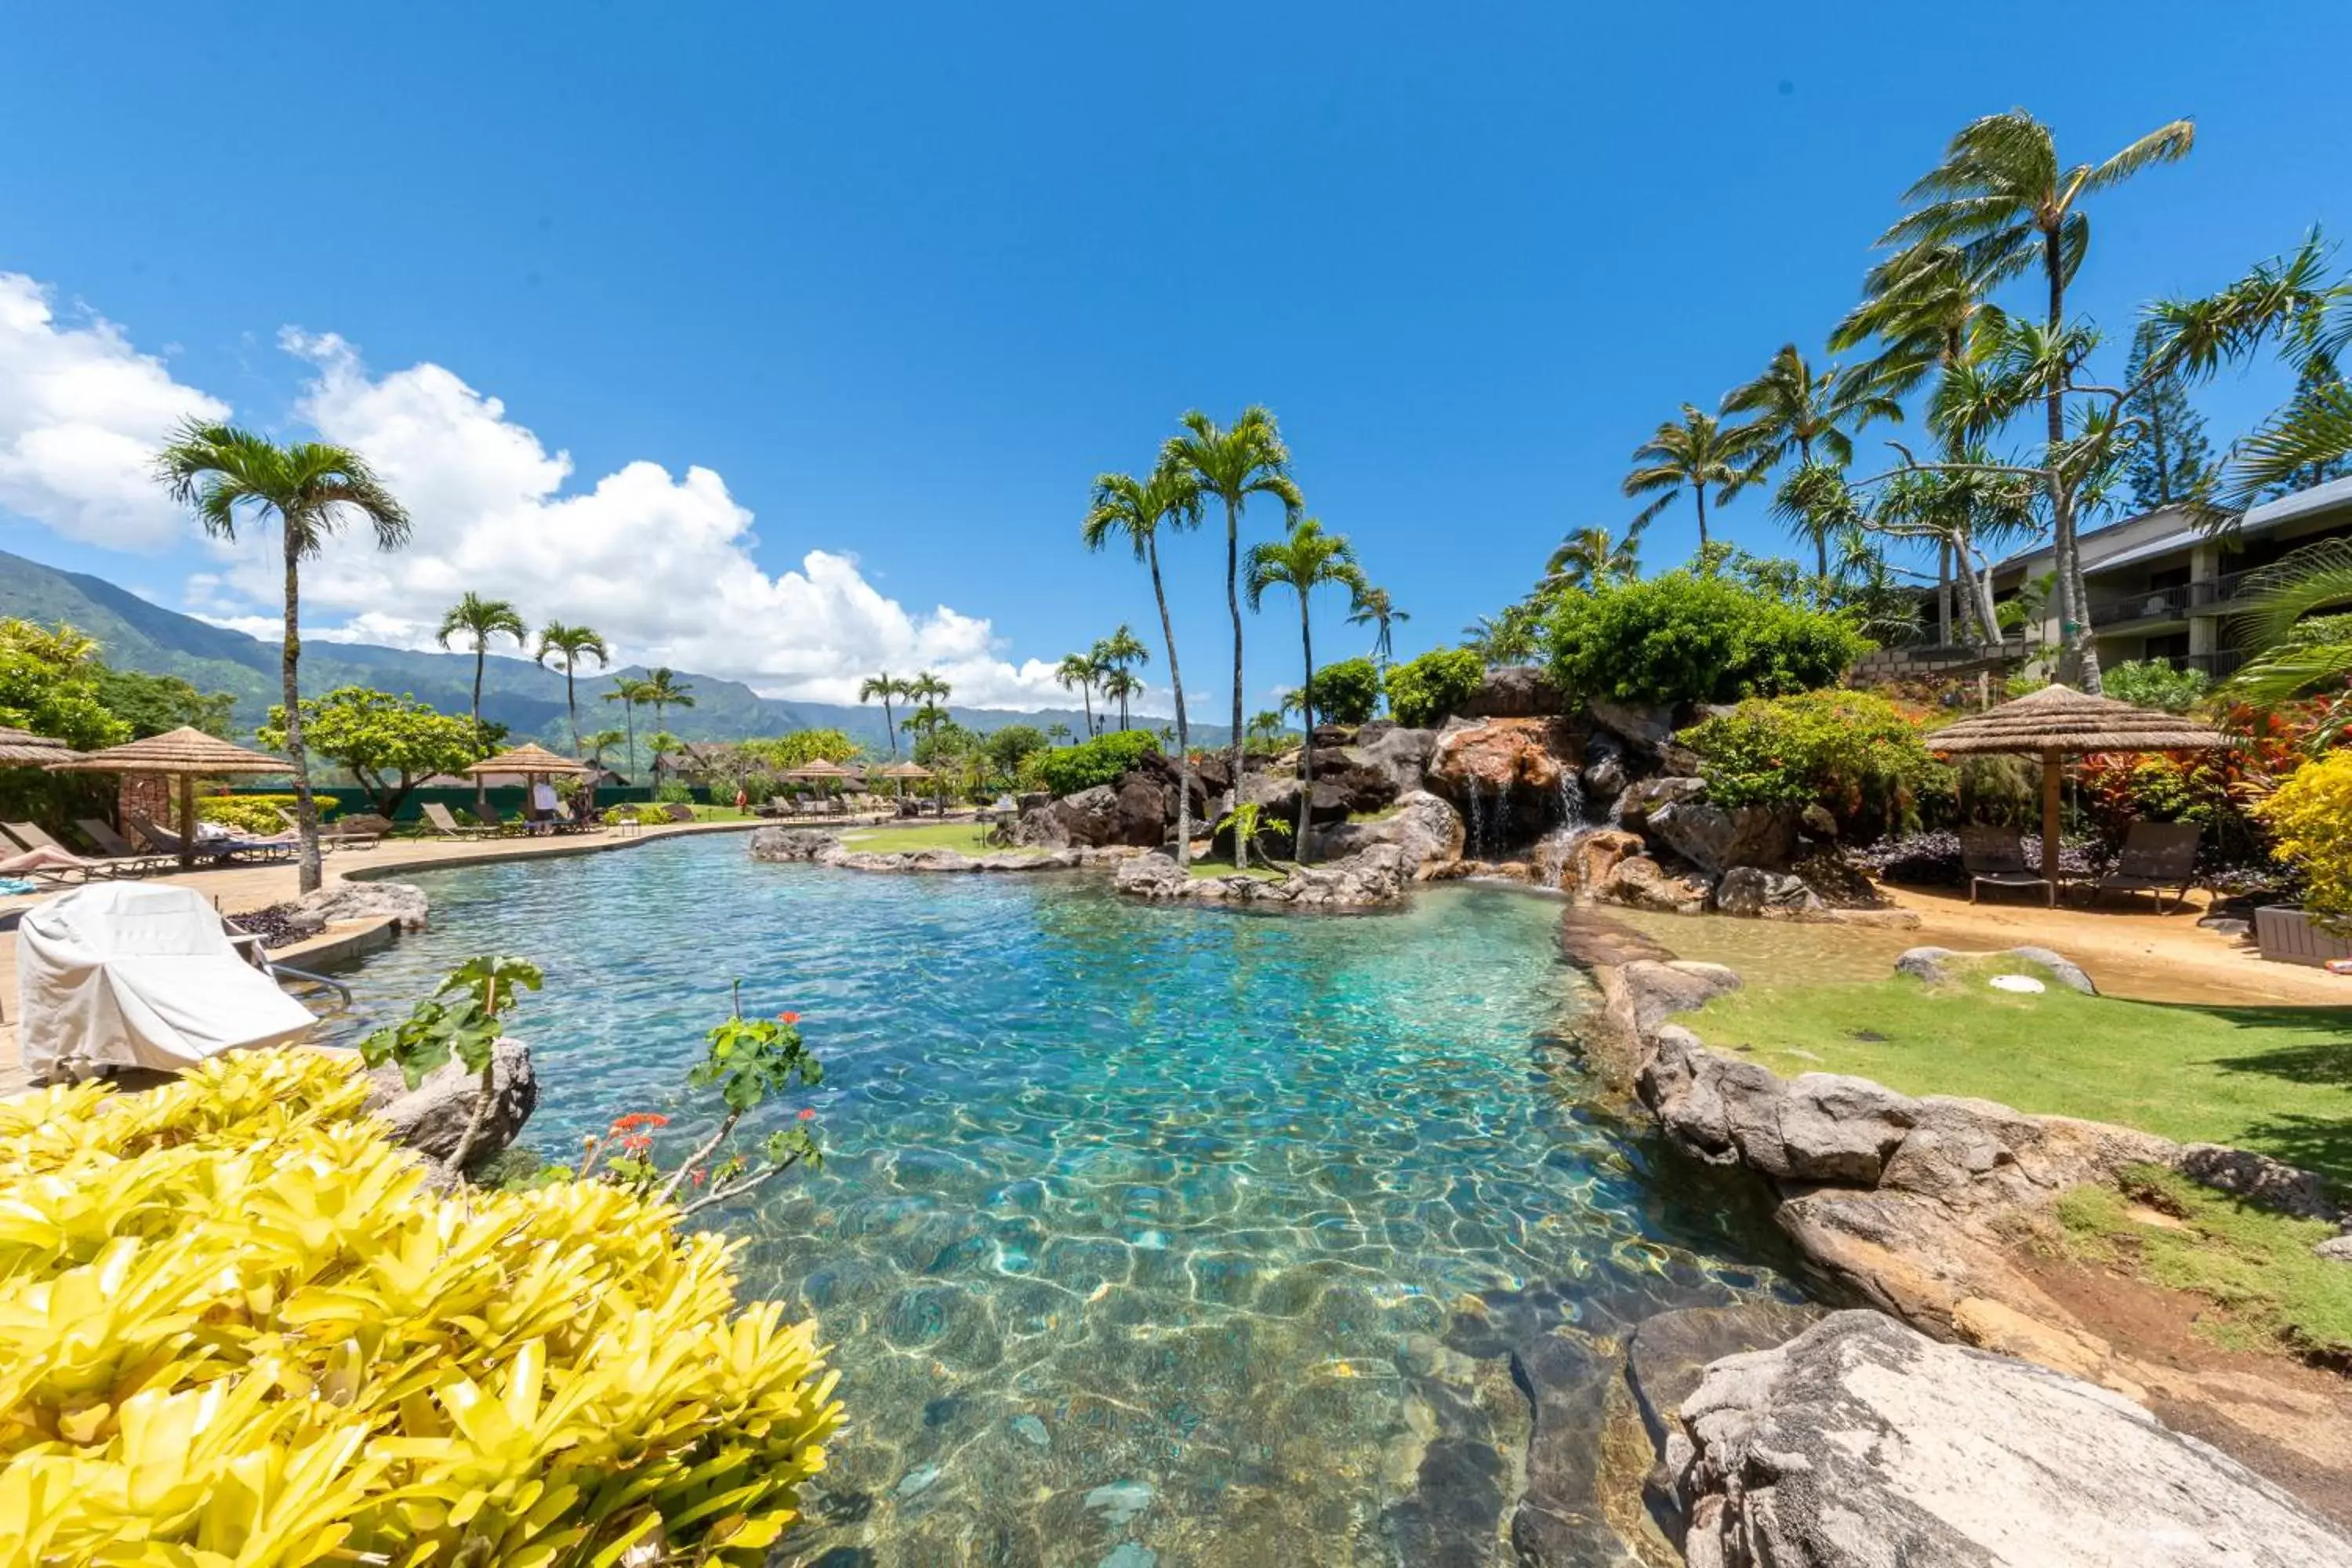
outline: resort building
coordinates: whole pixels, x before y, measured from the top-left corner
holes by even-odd
[[[2090,620],[2103,666],[2138,659],[2161,659],[2220,678],[2233,672],[2244,656],[2231,644],[2231,618],[2242,608],[2242,595],[2250,575],[2321,538],[2352,536],[2352,476],[2285,496],[2251,509],[2235,530],[2225,535],[2203,531],[2180,506],[2159,509],[2081,533]],[[2053,551],[2047,543],[1999,563],[1994,569],[1995,596],[2007,600],[2054,570]],[[2039,641],[2048,647],[2059,639],[2056,595],[2046,595]]]

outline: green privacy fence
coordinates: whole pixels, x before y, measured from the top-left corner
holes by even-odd
[[[433,786],[415,789],[402,804],[394,820],[405,823],[421,820],[423,805],[436,802],[453,810],[474,810],[477,792],[470,786]],[[317,798],[337,802],[330,820],[375,811],[371,793],[357,786],[314,786]],[[490,805],[507,818],[523,816],[527,792],[521,785],[489,788],[487,794]],[[651,785],[599,787],[595,803],[601,809],[622,804],[648,802],[654,794]],[[289,795],[290,784],[279,784],[264,788],[231,789],[230,795]],[[698,789],[693,792],[697,802],[707,802],[708,791]]]

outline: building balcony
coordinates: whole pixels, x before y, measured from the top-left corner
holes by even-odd
[[[2209,595],[2214,584],[2210,581],[2147,589],[2130,595],[2094,600],[2088,611],[2092,627],[2103,630],[2129,623],[2183,620],[2198,604],[2200,588]]]

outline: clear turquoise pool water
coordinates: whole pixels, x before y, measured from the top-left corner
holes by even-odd
[[[362,1024],[396,1015],[463,956],[490,950],[531,956],[548,975],[514,1026],[537,1053],[544,1096],[526,1140],[559,1156],[624,1111],[680,1111],[682,1075],[740,976],[748,1007],[798,1010],[829,1075],[814,1100],[828,1156],[822,1173],[772,1188],[725,1223],[750,1237],[746,1284],[815,1312],[835,1349],[850,1417],[794,1552],[826,1568],[908,1563],[1109,1564],[1503,1563],[1529,1409],[1509,1373],[1513,1346],[1549,1334],[1589,1352],[1599,1387],[1614,1338],[1647,1312],[1773,1289],[1760,1236],[1587,1105],[1572,1059],[1556,1047],[1587,994],[1554,952],[1558,905],[1497,889],[1432,888],[1405,914],[1358,919],[1253,917],[1127,903],[1086,877],[887,877],[749,862],[741,837],[725,834],[570,859],[428,873],[434,926],[356,971]]]

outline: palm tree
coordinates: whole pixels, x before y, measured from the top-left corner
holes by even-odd
[[[1058,721],[1047,726],[1045,732],[1049,742],[1055,745],[1066,743],[1073,738],[1071,729],[1065,723]]]
[[[1751,416],[1734,435],[1749,452],[1759,473],[1794,458],[1800,469],[1811,468],[1819,458],[1839,470],[1853,463],[1853,450],[1850,431],[1877,418],[1900,423],[1904,410],[1866,369],[1842,373],[1834,364],[1816,374],[1793,342],[1778,350],[1763,374],[1725,396],[1723,412]],[[1818,577],[1825,582],[1830,576],[1827,536],[1817,530],[1801,528],[1815,543]]]
[[[1349,625],[1371,624],[1376,627],[1372,655],[1383,676],[1392,658],[1392,624],[1411,620],[1410,613],[1396,607],[1388,590],[1381,587],[1367,587],[1356,601],[1348,618]]]
[[[672,669],[667,667],[658,667],[652,670],[643,687],[639,700],[653,708],[657,730],[663,725],[666,709],[671,706],[690,709],[696,706],[692,687],[678,683]],[[655,784],[658,787],[664,750],[656,747],[654,757]]]
[[[1180,774],[1176,849],[1180,866],[1189,865],[1191,833],[1189,729],[1184,690],[1157,549],[1160,530],[1185,531],[1199,526],[1203,500],[1196,480],[1180,466],[1163,461],[1146,482],[1123,474],[1098,475],[1089,510],[1081,525],[1082,540],[1089,551],[1099,551],[1116,535],[1125,535],[1137,558],[1148,566],[1162,628],[1175,708],[1175,740]]]
[[[1568,586],[1597,588],[1609,584],[1636,581],[1640,577],[1639,542],[1649,520],[1638,516],[1621,539],[1604,526],[1592,526],[1568,533],[1548,561],[1545,569],[1547,581]]]
[[[1249,554],[1245,579],[1248,602],[1254,613],[1259,609],[1265,589],[1278,585],[1290,586],[1298,598],[1305,677],[1298,696],[1305,739],[1300,765],[1301,791],[1295,846],[1296,858],[1303,863],[1308,858],[1314,763],[1312,685],[1315,670],[1312,650],[1310,605],[1313,591],[1319,586],[1339,585],[1359,595],[1368,584],[1346,535],[1325,533],[1318,519],[1306,518],[1299,521],[1283,541],[1255,545]],[[1237,866],[1244,852],[1237,834],[1235,850]]]
[[[1080,691],[1085,713],[1085,728],[1089,739],[1097,733],[1091,705],[1093,689],[1102,671],[1091,653],[1073,653],[1064,657],[1055,668],[1055,679],[1063,689]]]
[[[600,770],[604,766],[604,752],[624,744],[625,734],[623,731],[607,728],[593,732],[583,739],[585,759]]]
[[[567,709],[574,754],[579,752],[581,746],[574,689],[575,668],[581,658],[593,656],[601,668],[609,663],[609,648],[600,634],[586,626],[571,626],[552,619],[540,632],[534,658],[543,666],[551,653],[562,657],[566,680]]]
[[[1239,566],[1238,526],[1242,512],[1252,495],[1270,495],[1282,501],[1287,521],[1295,522],[1302,513],[1303,498],[1288,472],[1289,456],[1271,411],[1259,405],[1245,408],[1231,427],[1221,427],[1197,409],[1183,416],[1184,433],[1169,438],[1161,460],[1186,471],[1204,496],[1223,501],[1227,522],[1226,587],[1234,637],[1231,762],[1234,801],[1239,802],[1245,765],[1244,711],[1244,632],[1238,588]]]
[[[885,706],[886,728],[892,758],[897,756],[897,727],[893,711],[893,700],[907,694],[908,681],[892,678],[886,669],[864,679],[858,690],[858,701],[862,703],[879,699]]]
[[[303,739],[299,676],[299,569],[353,513],[366,521],[379,548],[391,551],[406,542],[411,530],[408,515],[360,455],[343,447],[307,442],[280,447],[265,437],[227,425],[191,421],[182,426],[156,458],[155,472],[176,503],[192,508],[207,535],[233,542],[241,511],[277,520],[281,527],[284,600],[280,673],[285,739],[297,800],[299,892],[314,891],[322,884],[318,818]]]
[[[902,727],[928,737],[950,720],[951,714],[945,702],[951,693],[951,685],[927,669],[904,684],[902,696],[918,705],[908,720],[901,721]],[[941,793],[938,801],[940,815],[944,816],[945,795]]]
[[[1098,640],[1090,652],[1096,663],[1105,673],[1100,683],[1107,700],[1117,695],[1120,703],[1119,729],[1124,732],[1129,727],[1128,697],[1142,693],[1142,683],[1130,676],[1130,666],[1150,661],[1149,648],[1136,638],[1129,626],[1122,623],[1110,637]],[[1114,684],[1114,676],[1126,678]]]
[[[2020,109],[1973,121],[1952,139],[1942,161],[1906,192],[1906,201],[1921,204],[1881,236],[1882,246],[1956,246],[1971,274],[1993,285],[2040,267],[2047,289],[2046,331],[2053,337],[2064,331],[2065,291],[2087,253],[2090,228],[2080,202],[2158,163],[2178,162],[2193,148],[2194,122],[2185,118],[2162,125],[2097,164],[2061,167],[2050,129]],[[2061,454],[2067,442],[2065,399],[2073,389],[2071,374],[2055,377],[2043,392],[2048,454],[2045,463],[2060,594],[2063,657],[2082,689],[2095,693],[2101,688],[2096,649],[2086,625],[2086,602],[2076,536],[2074,487],[2063,478]]]
[[[634,733],[634,708],[649,700],[649,683],[643,679],[625,676],[616,679],[613,688],[604,694],[603,700],[608,702],[619,701],[624,707],[629,774],[633,784],[637,774]]]
[[[1645,522],[1687,489],[1695,499],[1701,550],[1707,545],[1706,489],[1716,487],[1717,505],[1726,503],[1757,477],[1748,459],[1744,433],[1723,426],[1716,417],[1689,404],[1683,405],[1681,423],[1664,422],[1632,457],[1638,467],[1623,480],[1622,490],[1627,497],[1656,495],[1659,499],[1641,515]]]
[[[478,751],[487,756],[488,747],[481,718],[481,698],[488,647],[493,636],[509,635],[520,644],[528,643],[529,629],[510,601],[484,598],[470,590],[446,613],[436,633],[436,640],[446,649],[454,637],[469,637],[476,657],[471,699],[471,715]],[[486,816],[487,778],[477,774],[477,817]]]

